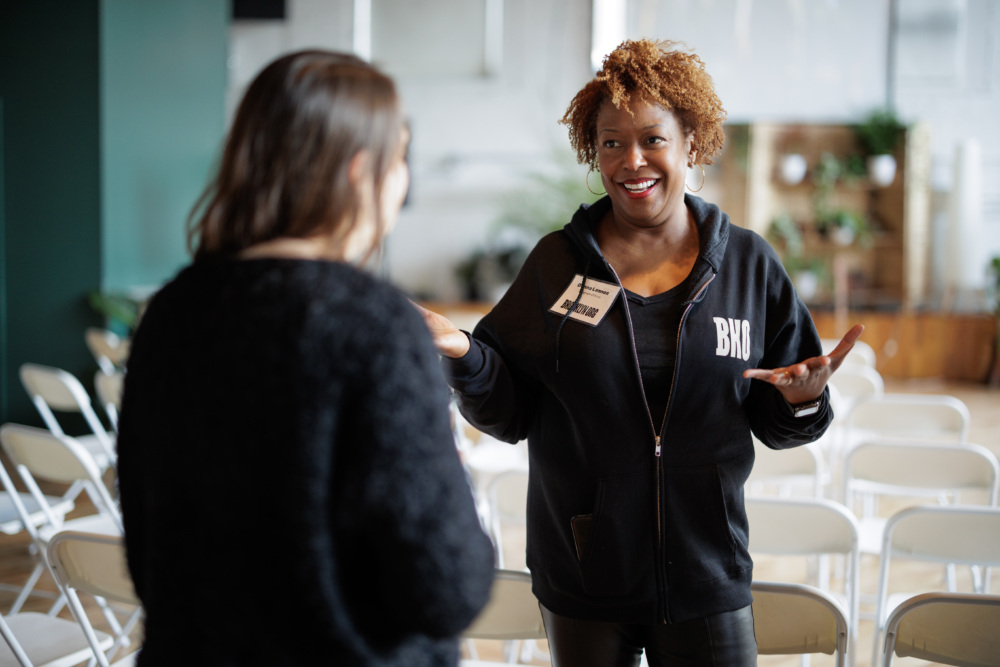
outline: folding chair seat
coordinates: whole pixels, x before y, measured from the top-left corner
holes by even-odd
[[[983,593],[989,590],[990,568],[1000,565],[1000,508],[969,506],[920,506],[905,509],[893,515],[887,523],[883,543],[878,579],[878,591],[872,652],[872,664],[877,665],[883,649],[882,639],[890,612],[901,601],[911,596],[913,592],[898,592],[890,577],[892,564],[897,560],[903,560],[936,564],[957,564],[970,566],[972,592]],[[950,592],[955,592],[955,582],[949,582]]]
[[[71,620],[34,612],[23,612],[0,618],[0,633],[5,641],[0,646],[0,667],[69,667],[83,663],[93,657],[92,649],[79,624]],[[112,637],[104,633],[98,633],[95,637],[101,646],[109,647],[112,643]]]
[[[127,568],[123,538],[119,536],[111,536],[68,531],[63,531],[52,537],[48,546],[48,558],[58,583],[68,599],[71,612],[83,631],[99,665],[109,667],[109,662],[121,648],[128,645],[128,636],[140,620],[142,611],[141,603],[136,594]],[[102,602],[109,601],[129,606],[127,623],[119,629],[111,628],[116,638],[110,647],[94,627],[80,597],[80,592]]]
[[[857,522],[847,509],[834,501],[819,499],[763,498],[746,498],[746,507],[750,531],[749,550],[755,561],[755,570],[766,561],[761,556],[781,557],[777,569],[783,573],[788,571],[786,557],[816,557],[815,576],[806,577],[809,581],[798,581],[789,583],[807,583],[843,602],[850,635],[856,638],[858,629],[860,554],[858,548]],[[831,591],[830,556],[839,556],[843,563],[843,570],[838,573],[842,586],[838,594]],[[854,646],[846,658],[853,665]],[[769,569],[767,579],[773,578]]]
[[[130,345],[128,338],[122,338],[113,332],[102,328],[90,327],[85,330],[85,343],[95,359],[100,369],[106,373],[111,374],[124,368],[129,353]]]
[[[19,609],[41,575],[48,567],[45,555],[48,542],[55,533],[67,529],[121,535],[123,528],[117,504],[101,478],[100,473],[89,454],[73,438],[55,435],[48,430],[6,423],[0,429],[0,446],[11,462],[46,521],[39,523],[35,518],[38,514],[29,512],[5,468],[0,465],[0,480],[23,525],[30,535],[39,560],[13,609]],[[94,514],[66,520],[65,513],[58,512],[41,491],[39,481],[68,486],[63,498],[74,497],[85,490],[98,512]],[[62,605],[63,597],[56,608]]]
[[[116,459],[114,434],[107,431],[93,409],[90,398],[83,386],[75,376],[61,369],[31,363],[20,366],[20,377],[24,387],[48,429],[56,435],[66,435],[54,412],[81,413],[93,434],[75,437],[93,458],[98,467],[102,471],[113,465]]]
[[[544,639],[546,634],[538,602],[531,590],[531,574],[524,572],[498,569],[495,574],[489,602],[480,614],[463,634],[465,639],[499,640],[503,641]],[[480,661],[474,658],[460,661],[460,667],[483,667],[502,663]],[[517,647],[509,646],[508,651],[512,656],[517,654],[512,652]]]
[[[883,646],[881,666],[890,667],[894,655],[953,665],[1000,665],[1000,596],[996,595],[934,592],[918,595],[908,599],[895,609],[886,624],[886,637]]]
[[[752,581],[754,630],[760,655],[788,655],[821,653],[836,656],[836,666],[845,667],[850,645],[855,639],[851,634],[846,614],[840,603],[819,589],[800,584]]]

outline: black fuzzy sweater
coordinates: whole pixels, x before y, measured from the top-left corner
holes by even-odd
[[[125,386],[118,443],[120,487],[129,568],[146,612],[144,645],[138,665],[448,665],[458,661],[458,636],[485,604],[492,578],[492,546],[480,526],[448,425],[447,394],[430,337],[418,313],[397,289],[362,271],[341,263],[271,259],[248,261],[200,261],[187,268],[154,297],[135,336]]]

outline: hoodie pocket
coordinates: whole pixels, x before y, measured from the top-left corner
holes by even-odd
[[[652,471],[645,471],[598,481],[593,515],[575,516],[571,523],[579,557],[582,582],[585,592],[595,597],[623,597],[653,577],[655,520],[653,512],[655,501],[652,494]]]
[[[746,548],[734,535],[731,524],[737,517],[738,508],[727,506],[738,502],[733,497],[728,504],[717,466],[692,468],[667,469],[664,481],[664,506],[669,514],[665,547],[671,572],[683,575],[685,584],[693,586],[729,577],[752,565]]]

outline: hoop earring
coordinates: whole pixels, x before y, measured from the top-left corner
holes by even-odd
[[[592,190],[589,184],[589,176],[595,169],[593,165],[588,171],[585,178],[586,186],[591,193],[596,196],[602,196],[606,194],[606,192],[598,193]],[[596,172],[600,173],[599,167]]]
[[[696,193],[700,191],[704,186],[706,177],[705,172],[703,165],[699,164],[697,165],[701,168],[702,174],[702,182],[698,189],[692,189],[686,182],[685,184],[692,193]]]

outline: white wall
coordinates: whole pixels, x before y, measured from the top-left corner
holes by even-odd
[[[703,58],[733,121],[780,120],[803,122],[854,122],[870,109],[894,101],[905,120],[928,120],[934,141],[934,180],[940,209],[946,208],[955,142],[970,134],[980,139],[986,170],[982,246],[1000,254],[1000,173],[1000,48],[1000,11],[995,0],[902,0],[908,2],[956,4],[964,9],[962,74],[951,87],[929,86],[918,77],[891,78],[900,68],[890,70],[891,1],[885,0],[627,0],[627,36],[678,39],[692,45]],[[451,72],[436,76],[418,70],[395,73],[413,128],[411,197],[387,249],[385,270],[404,289],[444,301],[460,297],[453,266],[489,241],[499,198],[551,166],[553,150],[568,150],[566,131],[558,122],[576,91],[590,78],[591,1],[587,0],[503,0],[503,56],[501,72],[493,77]],[[230,101],[233,105],[258,68],[283,51],[311,46],[352,50],[353,0],[288,0],[288,20],[266,24],[243,22],[232,28]],[[433,63],[456,39],[454,53],[469,53],[468,30],[456,29],[450,38],[410,24],[405,12],[378,12],[403,0],[371,0],[375,19],[393,39],[413,38],[414,61]],[[445,11],[454,0],[421,3],[428,12]],[[393,58],[407,51],[394,43]],[[380,65],[377,42],[373,60]]]

